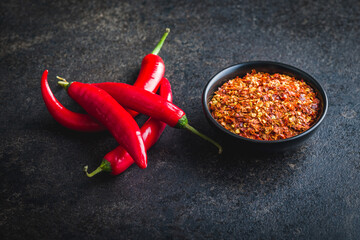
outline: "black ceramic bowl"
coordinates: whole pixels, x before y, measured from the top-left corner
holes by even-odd
[[[247,62],[234,65],[224,69],[211,78],[204,89],[202,98],[203,110],[210,124],[224,136],[226,140],[236,144],[239,147],[246,150],[272,152],[283,151],[293,149],[297,147],[312,135],[322,122],[326,114],[328,106],[328,100],[325,92],[322,86],[312,77],[308,74],[292,66],[276,62],[260,61],[256,61],[252,62]],[[215,91],[223,84],[227,81],[236,77],[236,76],[243,77],[253,69],[257,71],[266,72],[271,74],[280,73],[294,77],[299,80],[303,79],[305,82],[313,88],[317,96],[320,100],[320,105],[321,107],[317,121],[313,125],[313,126],[306,131],[298,135],[285,139],[272,141],[256,140],[242,137],[231,132],[222,127],[211,115],[208,105],[209,102],[212,98]]]

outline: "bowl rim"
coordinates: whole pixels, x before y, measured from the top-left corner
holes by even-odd
[[[314,131],[322,122],[327,112],[328,108],[328,98],[326,93],[322,85],[313,77],[309,74],[293,66],[286,64],[278,62],[270,61],[250,61],[236,64],[224,68],[212,76],[205,86],[202,96],[202,103],[204,112],[207,118],[219,129],[223,132],[238,139],[254,143],[267,144],[274,144],[287,142],[295,140],[301,138],[306,135]],[[214,79],[219,75],[231,68],[239,67],[235,69],[238,69],[242,67],[248,67],[252,65],[269,65],[270,65],[284,68],[294,73],[298,73],[301,75],[306,76],[306,79],[302,79],[307,83],[313,83],[311,87],[321,95],[322,95],[323,100],[319,99],[323,104],[323,110],[316,123],[312,125],[309,129],[295,136],[289,138],[269,141],[270,140],[259,140],[243,137],[231,132],[220,125],[212,116],[208,107],[207,96],[211,87],[224,78],[220,78],[215,81]],[[257,68],[254,66],[253,70]]]

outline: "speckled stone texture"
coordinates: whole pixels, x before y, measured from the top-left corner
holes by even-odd
[[[0,239],[360,239],[360,79],[360,1],[355,1],[174,1],[5,1],[0,1],[0,109],[1,115],[0,170]],[[115,178],[104,173],[88,180],[81,169],[88,163],[90,169],[95,169],[104,155],[118,144],[108,133],[80,133],[65,129],[50,116],[40,95],[40,80],[43,70],[48,69],[51,88],[62,103],[74,111],[82,111],[56,83],[55,75],[83,82],[115,81],[133,83],[137,76],[142,58],[153,49],[166,27],[171,27],[171,32],[160,54],[166,64],[166,77],[170,80],[174,94],[174,102],[185,110],[193,126],[215,138],[219,137],[208,124],[202,111],[201,100],[202,90],[211,76],[229,65],[252,60],[269,60],[289,64],[308,72],[324,86],[329,98],[329,112],[319,131],[296,151],[263,156],[256,156],[225,148],[224,155],[218,156],[214,147],[188,132],[167,128],[158,143],[148,152],[149,166],[144,171],[134,166]],[[143,123],[147,117],[139,117],[139,124]]]

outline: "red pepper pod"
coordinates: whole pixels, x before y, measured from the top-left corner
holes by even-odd
[[[148,91],[136,87],[128,84],[122,83],[102,82],[104,83],[96,83],[92,85],[104,90],[108,93],[121,105],[127,108],[129,108],[141,113],[162,121],[172,127],[176,127],[178,124],[180,119],[185,116],[185,112],[177,106],[158,95]]]
[[[56,98],[53,94],[49,86],[47,78],[48,74],[48,70],[44,70],[41,80],[41,91],[43,99],[48,110],[55,120],[64,126],[70,129],[80,131],[90,132],[100,131],[105,129],[105,127],[99,123],[93,118],[87,114],[82,114],[73,112],[65,108]]]
[[[151,92],[156,92],[159,87],[165,72],[165,65],[162,59],[158,54],[162,47],[171,29],[167,28],[162,37],[152,52],[144,57],[142,61],[140,71],[136,81],[135,80],[134,86],[144,89]]]
[[[100,172],[105,171],[109,172],[113,175],[117,175],[123,172],[130,166],[135,162],[133,160],[129,154],[122,146],[119,146],[107,154],[106,154],[101,164],[94,172],[90,173],[87,172],[87,166],[83,167],[87,175],[87,176],[91,177]],[[166,126],[166,124],[150,117],[140,129],[147,151],[152,145],[154,145],[161,135]],[[171,102],[172,100],[172,96],[171,87],[169,81],[164,77],[161,82],[160,91],[160,96],[164,98]]]
[[[131,156],[140,168],[146,168],[147,164],[147,160],[146,149],[141,134],[140,130],[137,124],[130,114],[110,96],[107,92],[92,85],[76,82],[69,83],[60,81],[59,84],[63,86],[67,91],[70,97],[72,98],[88,112],[92,116],[104,125],[114,137],[120,145],[122,145]]]
[[[140,71],[138,76],[134,84],[134,86],[141,88],[154,93],[158,90],[161,80],[164,75],[165,71],[165,65],[161,57],[157,55],[162,47],[166,38],[170,31],[167,27],[164,34],[156,46],[152,53],[145,56],[142,61]],[[130,109],[126,109],[133,117],[139,114],[137,112]]]
[[[165,71],[165,65],[161,57],[157,55],[152,54],[148,54],[143,58],[139,74],[133,86],[139,87],[151,92],[156,92],[160,85],[161,80],[164,75]]]
[[[147,54],[144,58],[141,64],[141,68],[138,77],[133,86],[135,86],[146,90],[155,93],[158,89],[160,85],[161,80],[164,75],[165,71],[165,65],[161,57],[157,55],[151,54]],[[129,109],[126,110],[134,117],[138,115],[138,112]]]
[[[139,88],[123,83],[116,83],[106,82],[104,83],[97,83],[93,85],[104,90],[110,94],[117,101],[123,106],[134,110],[164,122],[172,127],[179,128],[184,128],[199,136],[205,140],[210,142],[217,147],[220,154],[222,151],[222,147],[216,142],[210,138],[203,134],[198,131],[194,128],[188,124],[188,120],[186,116],[184,111],[172,103],[155,94]]]

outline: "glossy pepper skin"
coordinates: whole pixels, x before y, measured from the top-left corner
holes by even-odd
[[[137,124],[130,114],[105,91],[92,85],[76,82],[69,83],[67,82],[59,82],[67,91],[70,97],[72,98],[92,116],[107,128],[117,141],[121,145],[127,150],[136,163],[141,168],[147,168],[147,160],[146,149],[141,134],[140,130]]]
[[[91,173],[87,173],[87,165],[84,169],[87,174],[87,176],[91,177],[100,172],[105,171],[109,172],[113,175],[118,175],[123,172],[135,162],[133,160],[129,154],[122,146],[119,146],[107,154],[106,154],[101,164],[95,171]],[[166,124],[150,117],[140,129],[147,151],[152,145],[154,145],[161,135],[166,126]],[[167,100],[171,102],[172,100],[172,96],[171,87],[169,81],[164,77],[161,82],[160,91],[160,96]]]
[[[222,153],[222,147],[216,142],[210,138],[203,134],[198,131],[194,128],[188,124],[188,120],[186,116],[184,111],[172,103],[161,97],[151,92],[123,83],[116,83],[106,82],[104,83],[98,83],[93,85],[106,91],[112,96],[123,106],[134,110],[158,120],[162,121],[172,127],[179,128],[183,128],[188,130],[204,139],[208,141],[217,147],[220,153]]]
[[[156,119],[160,120],[172,127],[177,127],[179,121],[184,115],[185,117],[185,112],[177,106],[158,95],[131,85],[123,83],[104,82],[102,83],[97,83],[92,85],[104,90],[108,93],[121,105],[127,108],[129,108]]]
[[[41,80],[41,91],[43,99],[48,110],[55,120],[64,126],[70,129],[80,131],[89,132],[93,132],[105,130],[105,127],[93,118],[87,114],[82,114],[73,112],[65,108],[56,98],[53,94],[49,86],[47,78],[48,74],[48,70],[44,70]]]
[[[158,54],[159,53],[166,38],[170,31],[167,27],[164,34],[152,52],[144,57],[142,61],[140,71],[138,76],[134,84],[134,86],[141,88],[154,93],[158,90],[161,80],[164,75],[165,71],[165,65],[162,59]],[[133,117],[139,114],[137,112],[130,109],[126,109]]]
[[[135,80],[134,86],[144,89],[150,92],[154,92],[155,93],[158,89],[160,85],[161,79],[163,78],[165,71],[165,65],[161,57],[157,55],[151,54],[147,54],[144,58],[141,64],[141,68],[138,76],[136,82]],[[139,113],[130,109],[126,109],[134,118]]]
[[[157,55],[152,54],[148,54],[143,58],[139,74],[134,84],[134,86],[144,89],[151,92],[156,92],[158,89],[160,85],[161,80],[164,75],[165,71],[165,65],[161,57]]]
[[[144,57],[142,61],[140,71],[138,76],[134,84],[134,86],[144,89],[151,92],[156,92],[158,89],[165,72],[165,65],[162,59],[158,54],[160,51],[168,34],[169,34],[170,30],[168,27],[162,37],[152,52]]]

